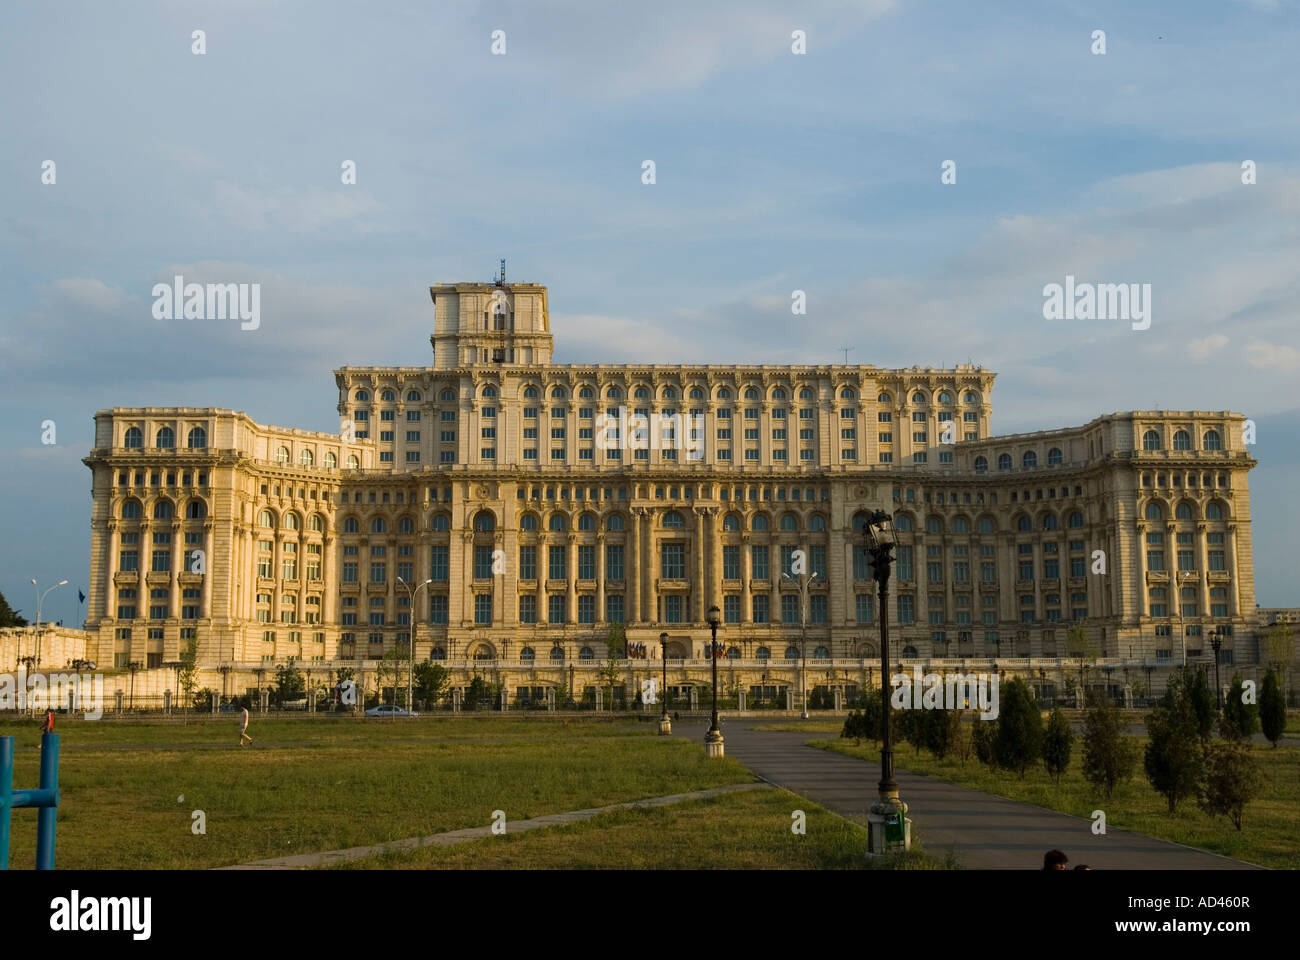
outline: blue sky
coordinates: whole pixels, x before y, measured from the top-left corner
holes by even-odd
[[[1300,11],[1295,0],[1184,2],[1139,10],[1127,2],[760,2],[351,4],[229,0],[218,3],[11,4],[0,39],[0,389],[7,415],[0,422],[0,592],[31,614],[31,578],[73,583],[49,598],[47,613],[71,623],[88,568],[89,473],[82,464],[97,408],[134,404],[227,406],[278,425],[337,430],[334,366],[429,363],[430,283],[490,279],[501,256],[511,278],[548,284],[558,362],[843,362],[904,366],[977,362],[997,371],[993,425],[999,434],[1082,423],[1101,413],[1134,408],[1233,409],[1258,422],[1252,489],[1258,602],[1300,606],[1290,554],[1300,532],[1289,477],[1300,459],[1300,329],[1295,320],[1300,265]],[[263,325],[152,319],[150,288],[178,273],[195,282],[261,282]],[[1070,274],[1082,281],[1151,283],[1152,328],[1138,332],[1122,321],[1044,321],[1041,288]],[[791,322],[792,290],[806,290],[809,315]],[[790,53],[794,29],[807,31],[807,55]],[[57,445],[40,444],[45,419],[57,422]],[[342,161],[356,161],[357,184],[340,183]],[[506,55],[491,54],[492,30],[506,31]],[[944,160],[957,163],[957,183],[939,183]],[[1256,162],[1257,183],[1241,183],[1241,161]],[[41,162],[53,159],[58,182],[41,184]],[[655,160],[657,183],[641,184],[643,160]],[[1106,55],[1091,54],[1095,29],[1106,31]],[[206,54],[191,53],[194,29],[206,31]]]

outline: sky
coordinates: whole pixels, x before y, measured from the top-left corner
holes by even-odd
[[[1300,460],[1300,326],[1294,317],[1300,291],[1300,6],[1296,0],[1191,0],[1148,7],[1110,0],[972,3],[883,0],[442,3],[208,2],[9,4],[0,38],[0,396],[0,592],[31,617],[35,589],[70,580],[46,600],[44,617],[74,622],[89,566],[90,473],[84,465],[96,410],[117,405],[225,406],[275,425],[337,431],[336,366],[432,364],[430,283],[491,280],[503,256],[511,279],[548,285],[556,362],[836,363],[899,367],[974,362],[996,371],[992,425],[998,434],[1082,424],[1101,414],[1131,409],[1234,410],[1258,424],[1250,484],[1259,605],[1300,605],[1291,553],[1300,533],[1292,474]],[[241,331],[239,321],[154,319],[152,288],[179,273],[188,281],[261,284],[261,326]],[[1151,327],[1135,331],[1127,320],[1045,320],[1043,288],[1069,276],[1080,282],[1151,284]],[[790,314],[794,290],[807,295],[807,316]]]

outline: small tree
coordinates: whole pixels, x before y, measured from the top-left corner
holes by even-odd
[[[1244,702],[1245,690],[1244,683],[1239,673],[1234,673],[1232,683],[1227,693],[1224,705],[1223,715],[1220,721],[1220,732],[1223,737],[1230,740],[1247,739],[1260,730],[1259,712],[1257,704]]]
[[[1086,682],[1086,671],[1089,665],[1095,661],[1099,654],[1099,649],[1096,641],[1092,640],[1086,628],[1081,624],[1076,623],[1067,629],[1066,646],[1068,656],[1078,659],[1078,669],[1077,682],[1074,686],[1075,690],[1076,704],[1082,704]]]
[[[864,717],[862,713],[858,711],[850,711],[846,718],[840,734],[840,738],[850,738],[859,742],[863,739]]]
[[[949,753],[960,733],[961,717],[961,710],[936,709],[923,711],[922,723],[925,746],[936,758],[941,760]]]
[[[475,675],[466,689],[462,709],[471,711],[478,709],[480,701],[490,700],[492,692],[492,687],[483,677]]]
[[[862,724],[862,737],[879,743],[883,737],[883,712],[882,693],[877,689],[873,689],[862,697],[863,707],[861,712]]]
[[[382,698],[384,688],[391,688],[393,695],[392,704],[397,705],[399,688],[404,698],[409,675],[410,644],[398,643],[384,653],[376,668],[376,679],[380,689],[379,693]]]
[[[19,627],[29,625],[28,620],[20,615],[19,612],[12,608],[4,597],[0,592],[0,627]]]
[[[302,698],[305,688],[305,682],[303,677],[296,667],[296,662],[294,658],[289,658],[288,662],[276,668],[276,677],[273,698],[277,704]]]
[[[1166,692],[1148,716],[1146,723],[1150,739],[1145,749],[1144,768],[1152,787],[1167,799],[1169,813],[1175,812],[1178,801],[1198,792],[1203,770],[1204,755],[1199,729],[1199,722],[1188,688],[1187,678],[1181,673],[1171,678]]]
[[[925,721],[922,715],[924,711],[916,709],[899,710],[895,715],[896,721],[893,725],[901,739],[913,746],[915,752],[919,754],[920,749],[925,745],[926,739]]]
[[[1262,780],[1260,772],[1247,743],[1239,741],[1210,743],[1206,750],[1204,791],[1198,805],[1210,815],[1226,814],[1239,832],[1242,828],[1242,817],[1245,806],[1258,795]]]
[[[1083,775],[1086,780],[1103,791],[1108,800],[1117,785],[1132,776],[1137,762],[1137,743],[1125,734],[1127,722],[1123,714],[1108,697],[1095,697],[1085,717],[1083,737]]]
[[[996,729],[996,721],[982,721],[976,713],[972,722],[971,739],[973,750],[977,760],[982,764],[991,768],[996,767],[994,749]]]
[[[614,660],[626,659],[627,644],[625,626],[620,622],[614,621],[609,624],[606,637],[606,643],[609,659]]]
[[[451,671],[437,662],[425,661],[414,665],[414,679],[416,698],[431,706],[445,697],[451,686]]]
[[[1262,731],[1275,749],[1284,732],[1286,723],[1286,708],[1278,671],[1271,668],[1266,674],[1262,684],[1259,701],[1259,712]]]
[[[1061,709],[1058,705],[1052,710],[1043,739],[1043,759],[1046,770],[1059,786],[1061,774],[1068,769],[1071,757],[1074,734]]]
[[[612,708],[613,704],[613,687],[621,680],[621,672],[617,661],[611,658],[603,663],[597,672],[598,680],[610,691],[607,700],[607,709]]]
[[[1276,623],[1265,634],[1263,645],[1264,661],[1269,668],[1278,671],[1280,680],[1284,689],[1286,677],[1296,653],[1296,635],[1291,625],[1284,623]]]
[[[191,638],[180,654],[180,667],[178,673],[179,685],[182,693],[183,703],[193,703],[195,699],[195,692],[197,685],[198,672],[197,663],[197,642],[196,638]]]
[[[195,710],[199,712],[211,712],[212,708],[212,698],[217,694],[214,690],[205,687],[195,692],[192,697],[192,705]]]
[[[1206,670],[1202,668],[1193,672],[1187,680],[1187,692],[1196,716],[1198,733],[1203,742],[1209,740],[1214,728],[1217,711],[1216,697],[1210,688]]]
[[[1027,766],[1041,757],[1043,732],[1042,719],[1033,692],[1024,680],[1018,677],[1007,684],[1002,696],[994,744],[994,754],[998,766],[1011,770],[1016,770],[1022,779]]]

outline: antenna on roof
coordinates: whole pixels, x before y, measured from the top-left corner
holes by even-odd
[[[843,350],[845,354],[845,364],[848,365],[848,353],[855,348],[850,346],[843,346],[837,349]]]
[[[505,258],[501,258],[499,262],[500,264],[499,275],[493,281],[499,286],[504,284],[506,276],[506,262]]]

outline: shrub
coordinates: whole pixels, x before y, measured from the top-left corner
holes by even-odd
[[[1260,730],[1259,710],[1257,704],[1244,702],[1245,688],[1240,674],[1234,673],[1232,683],[1227,693],[1222,717],[1220,721],[1220,733],[1226,740],[1247,739]]]
[[[1200,734],[1200,723],[1185,674],[1177,674],[1171,678],[1168,689],[1149,715],[1146,722],[1150,739],[1146,747],[1144,762],[1145,771],[1153,788],[1167,799],[1169,812],[1174,813],[1179,799],[1199,793],[1204,757]]]
[[[1230,741],[1210,744],[1206,749],[1204,790],[1198,805],[1212,816],[1223,814],[1229,817],[1238,831],[1242,830],[1242,817],[1245,806],[1258,794],[1262,780],[1260,772],[1247,743]]]
[[[1014,678],[1006,686],[1001,696],[1000,709],[994,741],[994,756],[999,767],[1017,771],[1022,778],[1027,766],[1041,757],[1042,745],[1042,721],[1033,692],[1022,678]]]
[[[1092,702],[1085,717],[1083,737],[1083,777],[1103,792],[1108,799],[1117,785],[1132,776],[1137,760],[1137,744],[1125,732],[1127,723],[1121,711],[1107,698],[1098,697]]]
[[[1069,766],[1074,738],[1074,733],[1059,706],[1052,710],[1043,739],[1043,762],[1048,773],[1059,784],[1060,776]]]
[[[1276,749],[1284,731],[1286,722],[1286,712],[1285,703],[1277,670],[1270,669],[1264,677],[1259,702],[1259,712],[1262,731]]]

